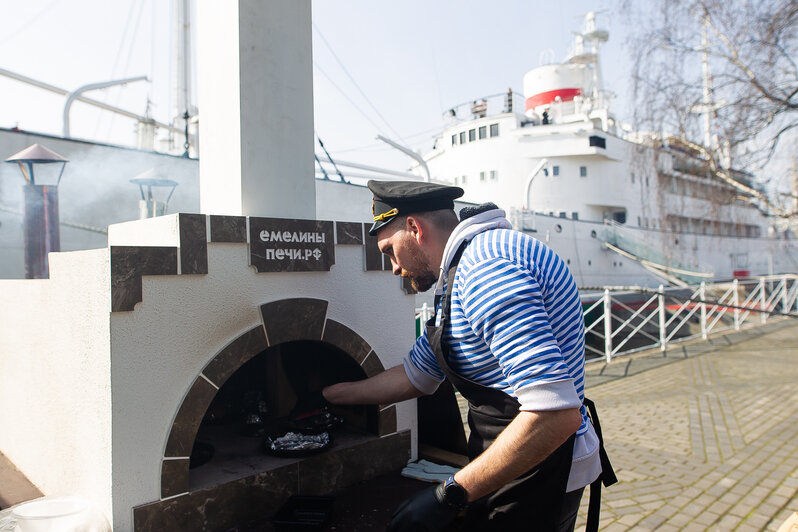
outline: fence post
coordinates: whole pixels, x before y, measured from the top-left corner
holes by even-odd
[[[701,302],[700,305],[700,323],[702,339],[705,340],[707,339],[707,321],[705,297],[705,291],[706,285],[703,280],[700,284],[700,293],[699,293]]]
[[[788,280],[787,276],[784,276],[781,283],[782,289],[781,287],[782,293],[782,312],[789,313],[790,309],[787,308],[789,299],[788,298]]]
[[[606,363],[610,363],[612,358],[612,327],[611,304],[610,293],[609,289],[605,289],[603,298],[604,314],[604,328],[605,350]]]
[[[665,306],[664,289],[664,285],[659,285],[658,291],[659,291],[658,301],[659,321],[659,326],[660,348],[663,353],[666,351],[667,334],[666,325],[666,317]]]
[[[733,302],[734,308],[733,312],[734,320],[734,330],[740,330],[740,320],[739,297],[739,281],[735,278],[733,281]]]
[[[766,323],[767,318],[766,305],[765,280],[763,276],[760,281],[759,285],[760,293],[760,306],[761,310],[760,315],[760,321],[762,324]]]

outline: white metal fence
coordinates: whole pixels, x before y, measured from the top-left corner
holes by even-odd
[[[764,324],[772,316],[787,316],[798,317],[798,274],[761,277],[721,283],[708,283],[682,288],[666,288],[661,286],[656,290],[641,288],[611,289],[582,293],[582,299],[586,330],[586,353],[588,362],[599,361],[611,362],[615,357],[657,347],[665,351],[668,345],[699,337],[707,339],[710,334]],[[434,310],[425,305],[416,310],[417,333]]]

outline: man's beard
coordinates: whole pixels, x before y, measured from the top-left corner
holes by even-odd
[[[418,292],[424,292],[430,289],[437,281],[437,276],[428,265],[426,260],[418,249],[412,246],[409,250],[415,264],[414,272],[403,270],[402,276],[410,279],[411,287]]]

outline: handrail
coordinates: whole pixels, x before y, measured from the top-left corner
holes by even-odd
[[[664,352],[669,345],[697,338],[707,339],[711,333],[732,330],[764,324],[773,316],[798,317],[798,274],[783,274],[714,283],[703,282],[698,285],[676,288],[666,288],[661,285],[656,289],[640,287],[605,287],[599,292],[584,292],[582,296],[583,313],[585,317],[586,351],[588,362],[604,361],[609,363],[616,357],[658,347]],[[426,305],[416,310],[416,318],[426,321],[435,310]]]

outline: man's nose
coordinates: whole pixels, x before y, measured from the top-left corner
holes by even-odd
[[[392,271],[394,275],[400,275],[401,273],[401,267],[393,260],[391,260],[392,267]]]

